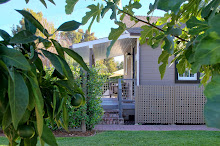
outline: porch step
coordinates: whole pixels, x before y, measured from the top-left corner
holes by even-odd
[[[124,120],[123,118],[119,118],[119,111],[118,109],[112,110],[113,109],[109,110],[105,110],[104,113],[102,120],[99,124],[104,125],[122,125],[124,124]]]

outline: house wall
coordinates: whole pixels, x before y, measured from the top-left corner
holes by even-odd
[[[160,64],[158,64],[158,58],[160,55],[162,51],[161,48],[152,49],[149,45],[145,44],[144,44],[140,46],[140,85],[163,85],[170,84],[168,85],[175,84],[175,65],[173,65],[169,67],[167,66],[166,72],[164,76],[163,80],[161,80],[159,69]],[[169,61],[170,63],[173,58],[174,57],[170,57]]]

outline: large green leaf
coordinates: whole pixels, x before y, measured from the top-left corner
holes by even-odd
[[[220,14],[215,15],[212,19],[210,19],[209,23],[211,27],[208,31],[211,32],[215,32],[219,35],[217,36],[220,36],[220,27],[219,29],[220,23]]]
[[[125,24],[121,22],[115,22],[115,25],[116,23],[119,27],[115,29],[116,28],[111,28],[111,31],[108,37],[109,40],[117,40],[120,36],[126,29],[126,24]]]
[[[51,40],[53,44],[56,49],[57,53],[63,58],[65,58],[64,55],[64,51],[62,47],[56,40],[52,39]]]
[[[47,8],[47,4],[46,4],[45,0],[40,0],[43,5]]]
[[[181,4],[187,0],[155,0],[154,4],[152,5],[151,3],[149,7],[150,11],[149,10],[148,15],[156,9],[158,9],[163,10],[167,12],[171,10],[172,12],[177,13],[180,9]]]
[[[120,36],[126,29],[126,25],[124,23],[120,22],[115,22],[115,24],[116,24],[120,27],[116,28],[111,28],[111,31],[108,37],[109,40],[112,40],[110,46],[108,46],[106,56],[107,54],[107,58],[110,54],[111,49],[117,40]]]
[[[164,38],[164,40],[165,44],[161,47],[168,52],[168,53],[173,54],[174,50],[174,43],[173,40],[175,38],[169,35],[168,36]]]
[[[24,80],[21,74],[14,70],[14,79],[13,81],[10,77],[9,80],[9,88],[8,86],[9,100],[10,106],[12,118],[12,122],[15,129],[17,129],[19,121],[21,120],[27,108],[29,101],[29,94],[28,89]]]
[[[199,20],[194,16],[190,18],[186,23],[187,27],[190,28],[201,26],[208,27],[208,23],[205,21],[201,21]]]
[[[205,88],[205,91],[204,91],[206,98],[207,96],[207,101],[205,105],[205,116],[206,124],[211,127],[213,127],[220,128],[220,95],[220,75],[218,74],[214,74],[212,77],[211,83],[210,81]]]
[[[50,2],[55,5],[56,5],[54,1],[52,0],[47,0]]]
[[[219,6],[220,2],[219,0],[212,0],[206,7],[202,9],[201,15],[203,18],[207,17],[211,18],[215,15],[216,11]]]
[[[35,106],[35,110],[37,122],[37,129],[39,136],[41,136],[43,131],[43,108],[44,104],[43,99],[40,88],[39,87],[37,77],[31,72],[29,72],[28,79],[31,85],[32,90],[34,97]]]
[[[24,31],[21,31],[14,35],[15,36],[11,38],[10,43],[27,43],[34,42],[37,38],[38,40],[38,37],[34,35],[34,34],[27,30],[22,30]]]
[[[0,4],[2,4],[10,1],[11,0],[0,0]]]
[[[60,26],[58,27],[57,31],[72,31],[78,29],[81,24],[82,23],[80,23],[76,21],[72,20],[73,21],[69,21],[64,23]]]
[[[159,65],[162,61],[162,63],[159,67],[159,70],[161,75],[161,79],[163,79],[166,69],[167,65],[168,65],[168,61],[170,54],[166,51],[165,50],[163,51],[162,52],[158,59],[158,63]]]
[[[65,99],[63,107],[63,114],[62,112],[63,116],[62,114],[63,118],[64,127],[67,131],[68,130],[69,122],[69,117],[68,112],[67,108],[68,110],[66,103],[67,100]]]
[[[65,9],[66,14],[71,14],[73,11],[76,4],[79,0],[66,0],[66,4]]]
[[[30,31],[33,35],[34,34],[36,33],[36,27],[26,19],[24,19],[25,21],[25,26],[26,30]]]
[[[107,2],[107,6],[106,4],[105,8],[103,8],[101,13],[102,19],[108,10],[109,12],[109,9],[112,9],[112,13],[110,17],[110,19],[116,19],[116,7],[117,7],[114,3],[110,2]]]
[[[5,31],[0,29],[0,36],[7,42],[9,42],[11,38],[11,36]]]
[[[54,146],[58,146],[58,145],[54,136],[52,132],[48,127],[48,126],[44,124],[43,127],[43,132],[41,138],[43,141],[49,145]]]
[[[12,118],[9,103],[6,108],[6,110],[3,116],[2,125],[3,130],[7,129],[12,122]]]
[[[30,70],[31,68],[28,62],[24,56],[23,57],[22,53],[14,49],[10,49],[4,46],[0,46],[0,58],[9,68],[9,66],[13,66],[20,69],[26,70]]]
[[[185,72],[186,68],[186,63],[187,63],[185,58],[182,58],[178,63],[176,66],[177,69],[179,74],[183,74]]]
[[[143,30],[142,32],[141,30],[140,44],[144,44],[148,38],[149,41],[148,40],[148,45],[152,45],[153,44],[149,42],[152,41],[152,39],[155,35],[156,34],[158,33],[156,29],[152,28],[151,26],[145,25],[141,27]]]
[[[47,49],[50,47],[51,47],[52,43],[48,40],[41,37],[37,37],[39,38],[39,41],[41,44],[42,42],[46,50]]]
[[[72,83],[74,82],[73,77],[72,71],[71,70],[66,61],[61,57],[57,55],[45,50],[41,50],[45,56],[49,59],[56,69],[61,75],[65,75],[70,82]]]
[[[42,26],[40,22],[33,17],[32,14],[27,11],[23,10],[15,10],[21,14],[31,23],[43,33],[46,37],[50,37],[51,36],[46,29]]]
[[[64,51],[78,63],[87,71],[89,72],[90,71],[83,59],[79,54],[72,50],[67,48],[63,48]]]
[[[82,23],[83,25],[87,23],[88,22],[91,17],[92,19],[92,20],[89,26],[88,30],[90,31],[92,25],[96,18],[97,22],[99,22],[101,13],[103,6],[102,4],[101,7],[99,3],[98,2],[97,6],[93,4],[88,6],[87,8],[91,9],[90,10],[89,12],[86,12],[86,17],[85,15],[82,19]]]
[[[212,33],[209,34],[209,35],[203,38],[197,47],[195,51],[195,58],[196,62],[199,62],[200,64],[204,64],[208,65],[220,63],[220,38],[216,37],[216,34]]]

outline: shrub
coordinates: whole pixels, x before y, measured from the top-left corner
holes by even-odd
[[[85,120],[87,130],[92,130],[96,124],[98,124],[102,118],[103,113],[103,109],[101,105],[102,90],[102,86],[105,81],[106,81],[107,77],[99,74],[97,69],[94,66],[91,70],[90,75],[89,73],[88,78],[86,86],[87,90],[86,103],[85,105],[78,108],[73,107],[70,103],[71,99],[68,99],[67,104],[69,119],[69,128],[71,128],[75,129],[81,127],[82,120]],[[82,72],[79,67],[71,66],[71,69],[75,78],[74,80],[76,85],[79,87],[82,86],[82,80],[86,78],[84,74]],[[59,129],[63,129],[61,125],[58,129],[58,124],[57,126],[55,122],[53,126],[47,119],[47,124],[50,128],[54,130]],[[47,73],[51,73],[52,71],[47,69]]]

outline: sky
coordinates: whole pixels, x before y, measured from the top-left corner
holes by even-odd
[[[30,0],[28,4],[25,3],[25,0],[12,0],[7,3],[3,4],[0,5],[0,29],[6,30],[9,34],[13,34],[11,32],[13,25],[18,25],[20,20],[22,19],[22,17],[19,13],[15,11],[15,9],[20,10],[24,9],[25,8],[29,8],[35,11],[36,12],[42,12],[44,17],[49,21],[54,23],[56,29],[57,28],[64,22],[74,20],[80,22],[85,14],[90,9],[86,8],[86,7],[91,4],[95,4],[98,2],[103,3],[103,1],[101,0],[80,0],[76,5],[74,9],[74,12],[70,15],[66,15],[65,12],[65,7],[66,3],[64,2],[67,0],[55,0],[53,1],[57,4],[55,5],[52,4],[46,0],[47,4],[47,8],[46,9],[40,1],[41,0]],[[112,27],[116,28],[117,27],[112,20],[109,19],[111,13],[109,11],[104,18],[105,19],[101,19],[100,23],[95,22],[91,28],[91,32],[94,32],[96,37],[99,38],[108,37],[108,33],[109,34]],[[141,0],[142,8],[138,10],[135,11],[135,15],[137,15],[146,16],[149,9],[149,7],[148,9],[150,3],[154,3],[154,0]],[[163,16],[164,12],[160,11],[155,11],[152,16]],[[121,2],[123,6],[127,4],[129,0],[121,0]],[[81,29],[86,30],[88,27],[89,23],[85,25],[80,27]]]

